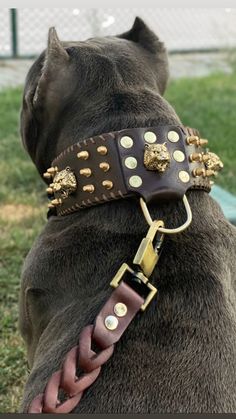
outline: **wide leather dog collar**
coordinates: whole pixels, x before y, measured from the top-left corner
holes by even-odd
[[[81,141],[69,147],[53,160],[52,165],[43,176],[48,179],[49,185],[47,192],[51,201],[48,207],[56,209],[57,215],[65,215],[90,206],[116,199],[138,196],[143,198],[145,202],[164,200],[173,200],[182,198],[188,189],[202,189],[209,192],[211,187],[209,176],[213,176],[224,166],[217,155],[204,148],[209,141],[200,138],[198,130],[182,126],[166,125],[159,125],[155,127],[134,128],[98,135]]]

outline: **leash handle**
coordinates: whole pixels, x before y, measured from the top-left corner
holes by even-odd
[[[82,331],[79,337],[79,344],[71,349],[66,356],[61,369],[53,373],[49,379],[45,388],[44,392],[35,397],[29,407],[28,413],[70,413],[79,403],[85,390],[93,384],[100,374],[102,365],[106,363],[111,357],[114,351],[114,346],[119,340],[129,325],[144,303],[144,299],[127,284],[122,281],[113,292],[100,311],[96,319],[95,324],[86,326]],[[98,354],[91,349],[94,342],[101,350]],[[67,396],[66,400],[60,400],[59,392],[62,392]],[[77,373],[78,367],[83,371],[82,375],[78,378]]]

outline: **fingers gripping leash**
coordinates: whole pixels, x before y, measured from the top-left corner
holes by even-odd
[[[192,218],[191,210],[186,197],[184,197],[184,203],[187,213],[187,220],[182,226],[172,230],[165,228],[163,220],[152,220],[145,202],[141,199],[140,203],[146,220],[150,226],[146,236],[141,242],[133,261],[132,267],[123,262],[110,284],[114,289],[109,298],[105,303],[96,318],[94,323],[83,328],[80,334],[78,345],[74,347],[67,353],[61,369],[52,374],[48,381],[43,393],[36,396],[31,403],[28,409],[28,413],[69,413],[79,404],[85,390],[93,384],[100,374],[102,365],[109,361],[114,351],[115,346],[137,313],[145,310],[157,293],[156,287],[148,281],[158,261],[165,234],[176,234],[182,232],[190,225]],[[101,350],[97,353],[92,348],[94,343]]]

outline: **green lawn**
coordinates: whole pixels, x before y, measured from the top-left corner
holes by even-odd
[[[13,89],[0,92],[0,171],[1,175],[0,192],[0,287],[1,291],[0,322],[1,339],[0,348],[0,413],[17,411],[27,373],[27,367],[23,343],[17,331],[17,306],[20,272],[23,260],[36,236],[45,222],[46,208],[46,198],[44,194],[44,185],[20,143],[18,132],[21,89]],[[198,79],[183,79],[171,83],[168,89],[166,97],[176,109],[184,124],[198,128],[204,137],[209,139],[211,148],[220,155],[225,165],[225,169],[217,182],[230,191],[236,194],[236,185],[234,179],[236,172],[236,142],[234,138],[236,125],[235,120],[236,98],[236,73],[231,75],[218,74]]]

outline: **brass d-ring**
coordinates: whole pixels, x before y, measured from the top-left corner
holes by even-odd
[[[168,229],[163,227],[159,227],[158,230],[159,231],[164,234],[176,234],[180,233],[186,229],[187,228],[188,228],[192,221],[192,212],[187,198],[185,194],[183,197],[183,201],[186,211],[187,215],[187,219],[185,223],[181,226],[177,228],[172,229]],[[154,222],[151,216],[147,206],[143,198],[140,198],[140,203],[143,214],[148,224],[150,225]]]

